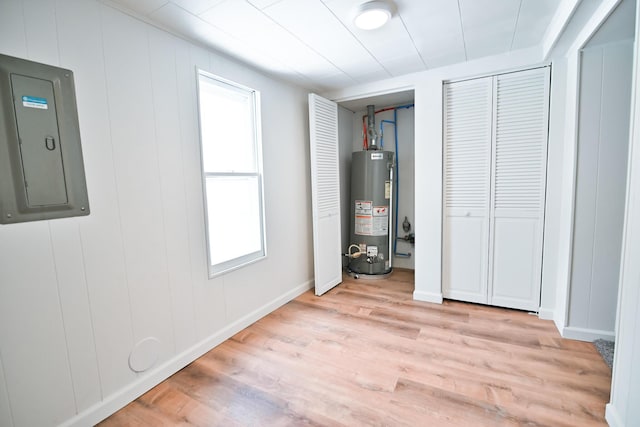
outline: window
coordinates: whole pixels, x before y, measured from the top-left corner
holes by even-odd
[[[260,259],[266,256],[264,221],[261,148],[258,92],[199,70],[198,75],[199,110],[206,225],[209,266],[209,277],[224,273]]]

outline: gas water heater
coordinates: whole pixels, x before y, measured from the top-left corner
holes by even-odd
[[[378,135],[375,129],[375,111],[373,105],[368,105],[367,110],[367,125],[365,150],[352,153],[351,176],[351,212],[350,245],[347,253],[349,260],[348,269],[351,273],[359,275],[383,275],[391,272],[392,266],[392,247],[393,235],[391,226],[393,217],[393,165],[394,153],[389,151],[382,151],[378,144]]]

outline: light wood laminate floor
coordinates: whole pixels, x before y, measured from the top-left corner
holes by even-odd
[[[611,372],[591,343],[561,339],[552,322],[524,312],[450,301],[441,305],[412,301],[413,275],[411,271],[397,271],[387,280],[356,280],[346,277],[343,283],[322,297],[316,297],[309,291],[237,334],[104,421],[101,426],[178,425],[223,426],[373,425],[388,426],[604,426],[604,408],[609,399]]]

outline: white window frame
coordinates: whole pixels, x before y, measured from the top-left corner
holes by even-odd
[[[206,234],[206,238],[208,273],[209,278],[213,278],[266,258],[267,254],[263,175],[262,140],[261,130],[260,95],[258,91],[197,68],[196,74],[200,152],[204,210],[204,218]],[[204,149],[205,142],[202,137],[201,96],[200,78],[208,78],[213,83],[221,87],[230,87],[249,96],[252,101],[253,127],[252,133],[254,141],[256,172],[205,172]],[[211,241],[209,219],[209,203],[207,195],[207,178],[214,177],[256,177],[258,182],[258,200],[260,216],[260,235],[261,249],[217,264],[212,264],[211,253]],[[226,204],[223,200],[222,205]]]

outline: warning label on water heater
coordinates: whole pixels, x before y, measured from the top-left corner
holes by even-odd
[[[374,206],[372,201],[355,200],[355,222],[354,233],[358,235],[379,236],[383,236],[388,234],[388,226],[389,206]]]
[[[373,221],[373,202],[369,201],[355,200],[355,222],[354,233],[358,235],[372,235]]]
[[[388,206],[377,206],[373,208],[373,214],[372,235],[377,236],[383,236],[388,234],[388,220],[389,210]]]
[[[366,201],[356,200],[355,203],[355,214],[358,215],[372,215],[372,210],[373,202],[371,201]]]

